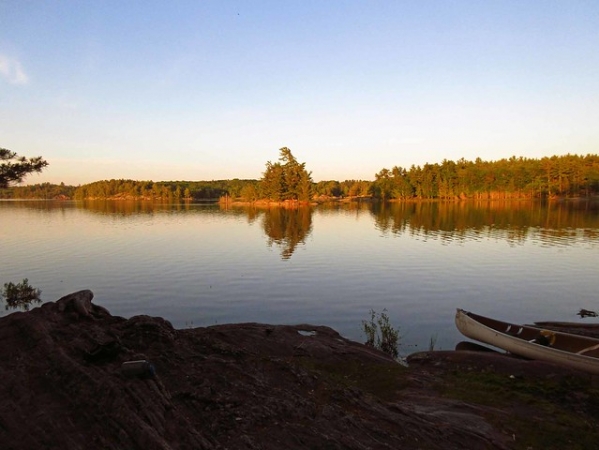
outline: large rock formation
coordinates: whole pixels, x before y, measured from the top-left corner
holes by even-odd
[[[496,422],[510,417],[497,409],[441,396],[436,386],[457,367],[475,371],[498,362],[483,355],[468,359],[467,353],[445,352],[432,357],[429,353],[413,358],[413,367],[406,368],[372,348],[346,340],[330,328],[310,325],[282,326],[243,324],[176,330],[164,319],[140,316],[127,319],[113,316],[91,304],[90,290],[26,312],[17,312],[0,319],[0,448],[7,449],[330,449],[497,449],[520,448],[508,425]],[[121,370],[123,362],[149,360],[156,372],[127,377]],[[509,373],[521,372],[524,362],[515,359]]]

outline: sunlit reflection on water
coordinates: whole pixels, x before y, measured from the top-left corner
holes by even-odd
[[[386,308],[393,323],[400,327],[406,353],[427,347],[432,335],[437,335],[437,348],[451,348],[460,338],[452,322],[457,306],[503,319],[529,323],[536,320],[580,320],[576,314],[580,308],[599,310],[599,250],[599,210],[594,202],[566,201],[545,204],[526,202],[370,204],[366,202],[323,205],[316,208],[267,208],[237,207],[222,209],[217,205],[145,203],[141,202],[0,202],[1,283],[26,279],[42,290],[42,300],[54,300],[72,291],[88,288],[95,292],[95,301],[121,316],[144,314],[163,316],[179,327],[231,322],[312,323],[330,325],[352,339],[362,340],[360,326],[371,308],[380,311]]]

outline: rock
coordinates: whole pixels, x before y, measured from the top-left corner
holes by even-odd
[[[92,300],[94,296],[93,292],[90,290],[82,290],[67,295],[56,301],[56,303],[60,312],[73,311],[81,317],[92,318],[92,314],[99,312],[102,313],[109,314],[105,308],[92,304]]]
[[[165,319],[139,315],[130,319],[113,316],[92,304],[92,291],[81,291],[25,313],[17,312],[0,319],[0,447],[8,449],[62,449],[103,448],[152,449],[295,449],[318,448],[345,449],[516,449],[514,423],[520,422],[509,415],[531,405],[514,402],[506,412],[494,405],[471,403],[443,393],[442,388],[457,383],[456,370],[486,374],[493,366],[504,367],[499,353],[480,356],[470,352],[432,352],[413,357],[408,369],[375,349],[346,339],[328,327],[308,325],[287,326],[250,323],[177,330]],[[591,391],[577,389],[577,396],[557,398],[553,408],[534,410],[533,419],[550,423],[552,411],[563,403],[570,410],[580,410],[591,434],[598,428],[597,420],[588,408],[595,400]],[[123,363],[149,361],[156,369],[152,376],[123,376]],[[502,379],[511,380],[506,374],[515,374],[519,384],[528,376],[526,361],[514,360],[511,367],[497,372]],[[553,382],[563,375],[543,365],[534,369]],[[78,320],[92,316],[96,320]]]
[[[82,316],[89,317],[92,311],[92,306],[93,292],[90,290],[82,290],[67,295],[56,301],[59,311],[63,312],[67,310],[72,310]]]

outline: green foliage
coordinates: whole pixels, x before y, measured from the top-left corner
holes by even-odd
[[[323,181],[316,183],[313,187],[313,191],[316,196],[335,197],[363,197],[370,196],[373,184],[371,181],[359,180],[347,180],[340,182],[332,180],[327,181]]]
[[[272,163],[269,161],[266,165],[266,169],[261,180],[260,188],[262,197],[275,201],[280,201],[284,199],[283,197],[286,190],[284,182],[284,174],[282,165],[279,163]]]
[[[4,148],[0,148],[0,161],[2,162],[0,165],[0,188],[7,188],[12,183],[20,183],[26,175],[35,172],[41,172],[43,168],[49,164],[40,157],[35,157],[29,158],[23,157],[19,157],[16,153]]]
[[[382,313],[378,314],[374,310],[370,310],[370,320],[362,322],[363,331],[367,339],[365,343],[367,345],[372,346],[388,354],[394,358],[397,358],[399,354],[398,350],[399,344],[399,330],[393,327],[390,323],[390,321],[385,308]]]
[[[330,180],[328,181],[321,181],[315,184],[313,188],[315,195],[319,196],[332,197],[341,197],[343,193],[341,185],[338,181]]]
[[[253,202],[257,200],[258,200],[258,189],[256,185],[252,183],[253,184],[247,184],[242,187],[240,193],[240,198],[244,201],[249,202]]]
[[[76,187],[66,185],[62,183],[58,185],[50,183],[42,183],[38,184],[21,186],[12,186],[7,189],[0,190],[0,199],[69,199],[73,198]]]
[[[287,147],[280,148],[280,162],[275,163],[267,162],[265,171],[261,180],[261,189],[263,197],[273,201],[297,200],[306,202],[310,200],[312,193],[312,189],[313,183],[311,177],[311,173],[306,170],[305,163],[299,163],[295,158]]]
[[[277,201],[289,200],[307,202],[315,195],[319,197],[374,197],[382,200],[477,199],[539,198],[561,196],[591,196],[599,194],[599,155],[570,155],[545,157],[541,159],[517,157],[495,161],[484,161],[478,157],[474,162],[461,159],[454,161],[444,160],[440,163],[428,163],[420,166],[384,168],[376,174],[374,181],[356,180],[335,181],[331,180],[314,183],[304,163],[298,162],[288,147],[282,147],[278,163],[267,162],[265,172],[260,180],[169,181],[161,182],[116,179],[99,181],[77,187],[45,183],[31,186],[8,186],[12,183],[21,181],[28,173],[41,171],[48,163],[40,158],[23,158],[8,150],[0,148],[0,198],[47,199],[61,198],[90,199],[119,199],[177,201],[183,200],[216,201],[222,196],[251,202],[261,198]]]
[[[6,309],[14,309],[21,308],[27,311],[32,303],[41,303],[40,295],[42,290],[32,287],[29,283],[27,277],[20,283],[15,284],[11,282],[5,283],[2,293],[1,293],[6,303]]]
[[[227,196],[234,199],[240,197],[246,186],[256,186],[256,180],[242,180],[238,179],[228,180],[198,181],[171,181],[165,182],[139,181],[124,179],[113,179],[99,181],[80,186],[74,191],[74,198],[78,200],[91,199],[153,200],[168,201],[190,200],[201,201],[216,201],[220,198]]]
[[[463,199],[468,198],[481,199],[532,198],[560,196],[590,196],[599,193],[599,155],[590,155],[582,156],[569,154],[562,156],[556,156],[534,159],[513,157],[496,161],[484,161],[478,158],[473,162],[462,159],[455,161],[444,160],[440,163],[412,166],[408,169],[396,166],[391,169],[383,169],[376,175],[372,187],[373,195],[381,200],[396,199]]]

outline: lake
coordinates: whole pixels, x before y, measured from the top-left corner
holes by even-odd
[[[297,209],[233,207],[215,205],[126,202],[85,202],[0,201],[0,283],[25,279],[42,291],[41,300],[52,301],[75,290],[90,289],[95,293],[94,302],[107,308],[112,314],[127,317],[140,314],[165,317],[177,328],[239,322],[286,324],[306,323],[331,326],[348,338],[364,341],[360,326],[372,310],[385,311],[402,336],[401,354],[427,349],[431,338],[436,339],[436,349],[451,349],[462,339],[452,322],[457,307],[509,321],[530,322],[544,320],[581,321],[576,314],[581,308],[599,310],[599,203],[580,200],[545,202],[474,202],[377,204],[352,202]],[[0,315],[10,314],[2,305]]]

